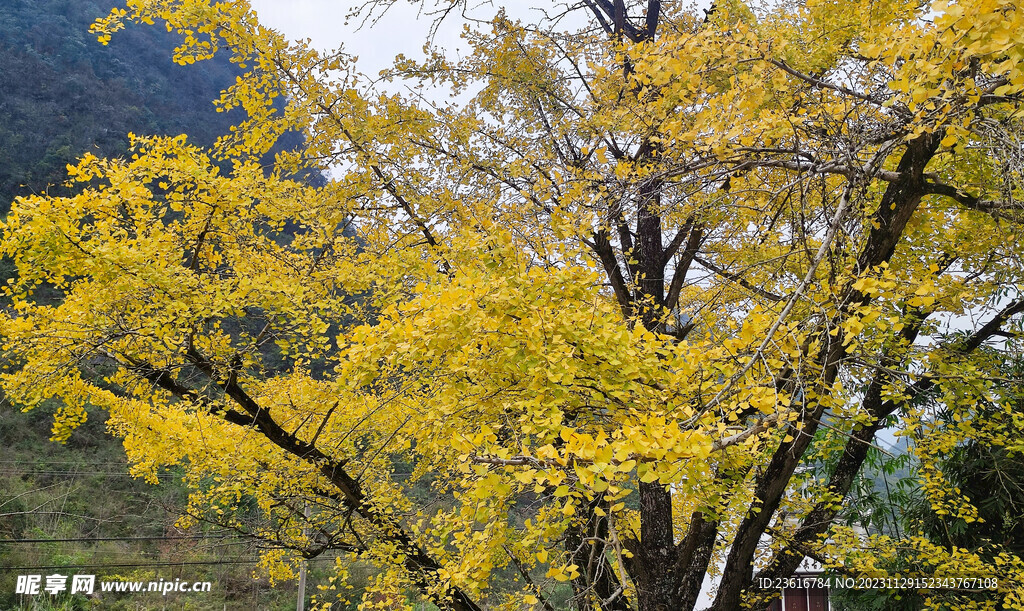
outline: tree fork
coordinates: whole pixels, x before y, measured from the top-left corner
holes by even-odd
[[[831,494],[842,498],[848,493],[857,474],[866,459],[875,435],[883,426],[887,417],[892,414],[902,405],[913,401],[927,392],[935,385],[935,378],[925,376],[909,388],[909,398],[903,401],[881,400],[881,392],[885,376],[880,372],[866,394],[863,406],[876,418],[871,424],[853,432],[845,445],[844,451],[827,485]],[[834,498],[826,503],[819,503],[804,519],[787,547],[779,552],[758,575],[769,579],[787,577],[795,571],[803,555],[798,550],[811,543],[828,529],[838,512]],[[965,355],[973,351],[985,341],[998,333],[1001,326],[1011,317],[1024,311],[1024,300],[1018,300],[1008,305],[995,317],[972,334],[965,342],[951,346],[951,351],[960,355]],[[922,318],[908,336],[916,337]]]
[[[752,581],[754,556],[758,542],[766,531],[780,503],[787,486],[815,434],[824,411],[824,405],[819,403],[813,410],[805,412],[800,420],[802,427],[790,443],[781,443],[764,473],[759,476],[751,511],[741,522],[726,562],[726,566],[714,605],[713,611],[728,611],[739,607],[744,588]],[[863,271],[887,262],[893,255],[906,225],[925,193],[923,172],[938,148],[942,134],[929,133],[909,142],[897,168],[898,179],[887,185],[876,214],[877,224],[871,229],[857,265]],[[823,375],[818,387],[825,393],[837,378],[840,363],[847,353],[842,328],[837,321],[832,321],[839,332],[822,352]],[[871,297],[848,286],[843,302],[848,310],[852,304],[867,305]]]

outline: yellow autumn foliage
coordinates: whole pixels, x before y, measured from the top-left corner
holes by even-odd
[[[376,567],[363,609],[423,598],[456,610],[549,608],[553,583],[569,582],[575,609],[694,609],[706,572],[719,577],[712,608],[729,611],[754,601],[753,577],[788,577],[805,555],[865,576],[898,551],[919,554],[922,574],[998,577],[999,588],[955,601],[959,608],[1024,608],[1022,559],[1001,550],[989,564],[978,550],[948,549],[923,539],[892,540],[832,526],[881,429],[909,438],[933,510],[974,521],[977,503],[947,486],[940,459],[958,445],[974,438],[1019,452],[1006,421],[982,417],[978,405],[997,402],[1018,425],[1022,417],[1000,398],[995,350],[1011,355],[1024,306],[1021,235],[1024,11],[1010,0],[902,2],[792,0],[761,6],[734,0],[693,15],[677,3],[583,2],[592,21],[577,31],[514,21],[503,14],[466,28],[471,52],[458,60],[435,50],[420,61],[400,57],[386,79],[441,87],[467,103],[433,104],[411,94],[382,94],[345,54],[323,53],[261,26],[245,0],[130,0],[93,26],[102,43],[131,22],[162,24],[182,37],[174,59],[184,65],[227,52],[245,73],[216,103],[241,117],[209,152],[180,137],[134,136],[131,159],[84,158],[68,170],[76,196],[20,198],[0,228],[0,252],[15,262],[19,276],[5,289],[14,306],[0,315],[7,396],[27,409],[59,398],[53,438],[63,442],[95,408],[106,410],[139,478],[178,466],[191,490],[186,522],[209,520],[310,555],[337,554],[337,596],[353,561]],[[301,131],[306,147],[259,164],[279,135]],[[286,579],[298,555],[275,550],[263,562],[274,578]],[[314,189],[294,177],[308,168],[332,171],[328,185]],[[513,591],[495,585],[503,570],[521,575]],[[956,417],[936,418],[936,396]],[[44,285],[61,296],[54,302],[36,297]]]

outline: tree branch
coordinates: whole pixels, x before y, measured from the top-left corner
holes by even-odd
[[[761,288],[751,283],[738,274],[726,270],[700,257],[695,256],[694,260],[702,266],[719,275],[763,297],[775,302],[782,301],[783,297]]]
[[[982,199],[953,186],[935,181],[926,181],[924,185],[926,194],[933,194],[945,196],[955,201],[966,208],[991,214],[996,217],[1001,217],[1003,212],[1024,212],[1024,203],[1005,202]]]

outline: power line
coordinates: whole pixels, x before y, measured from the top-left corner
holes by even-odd
[[[191,566],[258,564],[260,559],[252,559],[248,560],[193,561],[136,564],[126,563],[67,565],[10,566],[5,567],[5,571],[24,570],[47,570],[80,569],[127,568],[145,568]],[[306,562],[317,561],[335,561],[334,557],[325,556],[316,558],[305,559]]]
[[[115,564],[67,565],[10,566],[4,569],[10,571],[17,570],[50,570],[73,569],[130,568],[168,567],[202,565],[254,564],[259,563],[258,559],[250,560],[195,561],[136,564],[121,563]]]
[[[135,476],[133,476],[126,471],[122,472],[110,471],[65,471],[43,470],[20,470],[0,469],[0,476],[13,476],[32,475],[39,476],[43,475],[54,476],[69,476],[114,477],[139,479]],[[178,477],[178,474],[166,473],[156,473],[157,478]]]
[[[242,538],[237,535],[196,535],[192,536],[146,536],[124,537],[69,538],[53,539],[0,539],[0,544],[12,544],[29,543],[33,544],[44,543],[81,542],[131,541],[168,540],[186,540],[211,539]]]
[[[23,459],[19,460],[0,460],[0,464],[57,464],[80,465],[95,465],[118,466],[128,466],[128,461],[119,462],[117,461],[91,461],[69,460],[44,460]]]

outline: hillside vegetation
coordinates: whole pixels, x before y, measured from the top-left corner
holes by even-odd
[[[99,608],[100,600],[83,597],[19,597],[14,594],[17,574],[97,574],[98,578],[141,580],[174,579],[213,581],[213,592],[205,595],[105,595],[102,608],[157,608],[224,609],[276,608],[295,603],[295,584],[280,584],[272,591],[269,582],[251,579],[256,556],[252,541],[200,526],[186,531],[175,527],[176,518],[184,511],[185,495],[178,473],[162,473],[157,486],[132,478],[121,442],[105,432],[105,414],[97,413],[63,445],[50,441],[52,418],[46,410],[18,411],[0,394],[0,579],[0,608]],[[0,13],[0,57],[4,78],[0,93],[0,220],[7,214],[14,197],[46,192],[65,193],[66,167],[86,152],[102,157],[119,157],[128,151],[128,133],[170,135],[188,132],[191,142],[207,146],[229,129],[234,116],[216,112],[212,102],[239,72],[225,57],[186,68],[171,61],[174,36],[158,28],[132,28],[104,47],[87,30],[92,21],[108,12],[115,3],[84,0],[6,0]],[[0,258],[0,283],[15,273],[10,261]],[[308,591],[314,592],[319,572],[313,565]]]
[[[128,133],[176,135],[187,132],[196,144],[209,144],[229,127],[232,116],[215,112],[212,103],[222,88],[233,82],[238,71],[225,58],[188,68],[174,64],[170,58],[175,43],[171,34],[156,28],[134,28],[106,46],[98,44],[87,28],[94,19],[109,12],[114,3],[85,0],[7,0],[0,14],[0,65],[4,66],[4,85],[0,92],[0,213],[6,213],[14,196],[51,190],[66,179],[66,166],[87,151],[100,156],[116,156],[127,151]]]

